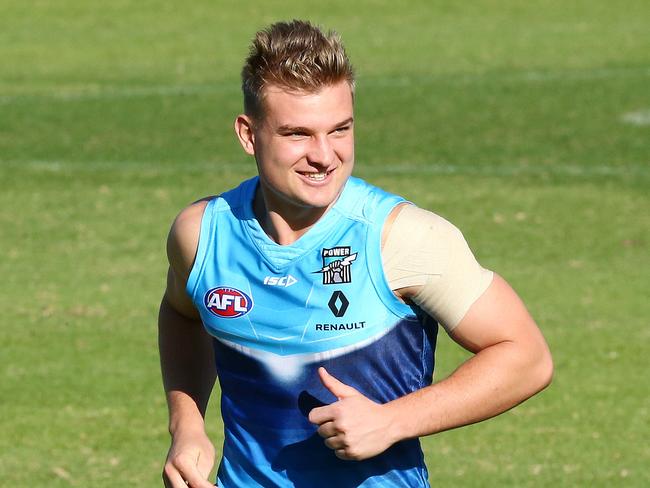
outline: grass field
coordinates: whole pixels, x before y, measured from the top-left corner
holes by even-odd
[[[650,390],[647,377],[650,339],[650,199],[650,7],[646,0],[429,2],[337,1],[326,3],[198,1],[189,3],[120,0],[108,3],[76,0],[38,1],[4,0],[0,5],[0,291],[0,486],[160,487],[160,471],[168,446],[165,404],[160,384],[156,340],[156,314],[165,276],[164,238],[176,211],[200,196],[221,192],[254,173],[254,165],[237,146],[230,126],[241,105],[237,77],[250,37],[260,27],[276,19],[307,18],[341,32],[358,72],[356,116],[357,174],[450,219],[462,229],[481,262],[505,276],[523,296],[551,344],[557,368],[553,385],[538,397],[492,421],[427,438],[423,441],[433,486],[650,486]],[[437,378],[446,376],[466,354],[444,337],[439,346]],[[214,401],[208,416],[213,440],[220,445],[218,404]]]

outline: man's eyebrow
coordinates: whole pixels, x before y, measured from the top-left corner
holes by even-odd
[[[334,127],[341,127],[353,123],[354,119],[353,117],[350,117],[339,123],[337,124],[335,124]]]
[[[278,127],[277,131],[280,132],[308,132],[310,131],[306,128],[301,126],[295,126],[287,124],[279,127]]]
[[[278,127],[277,131],[282,133],[297,132],[302,132],[309,133],[313,130],[302,126],[294,126],[289,124],[285,124]],[[342,121],[333,125],[333,128],[341,127],[353,123],[354,119],[352,116]]]

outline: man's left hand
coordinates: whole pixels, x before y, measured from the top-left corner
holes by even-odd
[[[328,373],[322,366],[318,371],[322,384],[339,399],[331,404],[313,409],[308,416],[310,422],[319,426],[318,431],[319,435],[325,439],[326,446],[333,450],[336,456],[345,460],[363,460],[377,455],[383,452],[395,442],[391,435],[392,415],[386,405],[379,404],[367,398],[354,388],[343,383]]]

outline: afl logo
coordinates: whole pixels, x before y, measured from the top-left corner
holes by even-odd
[[[236,318],[247,314],[253,307],[253,301],[248,295],[241,291],[233,288],[225,287],[218,287],[210,289],[205,295],[204,302],[207,309],[216,316],[224,318]]]

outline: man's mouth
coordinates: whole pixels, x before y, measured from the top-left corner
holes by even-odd
[[[299,175],[300,174],[311,180],[316,181],[322,181],[326,179],[328,175],[332,173],[335,170],[333,169],[328,171],[314,172],[299,172]]]

